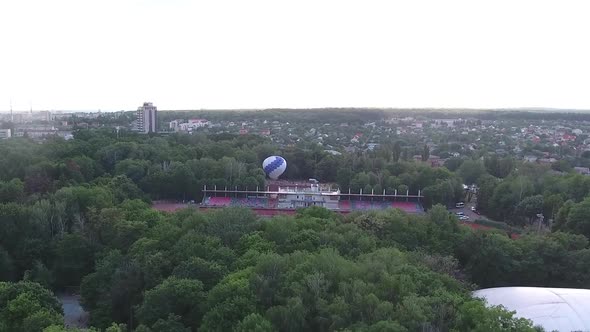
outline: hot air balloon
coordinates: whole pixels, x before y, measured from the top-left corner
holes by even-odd
[[[285,159],[279,156],[270,156],[264,160],[262,165],[264,171],[268,177],[274,180],[277,180],[279,176],[283,174],[287,167],[287,163]]]

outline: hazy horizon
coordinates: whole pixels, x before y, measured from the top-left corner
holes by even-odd
[[[590,23],[586,18],[590,4],[584,1],[561,2],[538,0],[480,2],[467,0],[394,2],[382,0],[361,2],[345,0],[282,2],[268,0],[238,1],[140,0],[118,1],[54,0],[1,1],[0,40],[3,46],[0,61],[0,110],[30,110],[133,110],[144,101],[151,101],[161,109],[210,109],[335,108],[504,109],[528,108],[590,110],[587,79],[590,75],[590,46],[584,42]]]
[[[496,108],[406,108],[384,107],[324,107],[302,108],[282,108],[271,107],[267,108],[256,108],[208,109],[157,109],[161,112],[227,112],[249,112],[274,110],[281,111],[321,111],[354,110],[361,111],[365,110],[386,111],[405,111],[410,112],[414,111],[421,112],[427,111],[434,112],[487,112],[504,111],[527,112],[572,113],[583,113],[590,112],[590,109],[577,109],[555,108],[534,107]],[[16,110],[12,109],[14,113],[38,112],[43,111],[66,113],[73,112],[83,112],[87,113],[102,112],[108,113],[121,112],[132,112],[136,111],[135,109],[115,110],[90,109],[80,110],[50,110],[42,109]],[[0,113],[10,113],[10,110],[0,110]]]

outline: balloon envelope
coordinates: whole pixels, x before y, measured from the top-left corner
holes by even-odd
[[[263,169],[269,178],[276,180],[282,174],[283,174],[287,167],[287,163],[285,159],[279,156],[270,156],[263,161]]]

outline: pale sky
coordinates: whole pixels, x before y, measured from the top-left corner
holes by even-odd
[[[132,110],[145,101],[151,101],[161,109],[304,107],[529,107],[590,108],[590,1],[498,0],[483,1],[423,0],[393,1],[349,0],[217,0],[205,1],[171,0],[0,0],[0,110],[9,110],[11,100],[14,109],[55,110]]]

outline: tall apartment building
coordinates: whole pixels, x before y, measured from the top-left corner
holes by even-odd
[[[157,132],[157,107],[153,106],[152,102],[144,102],[143,106],[138,107],[137,114],[137,131],[144,133]]]

